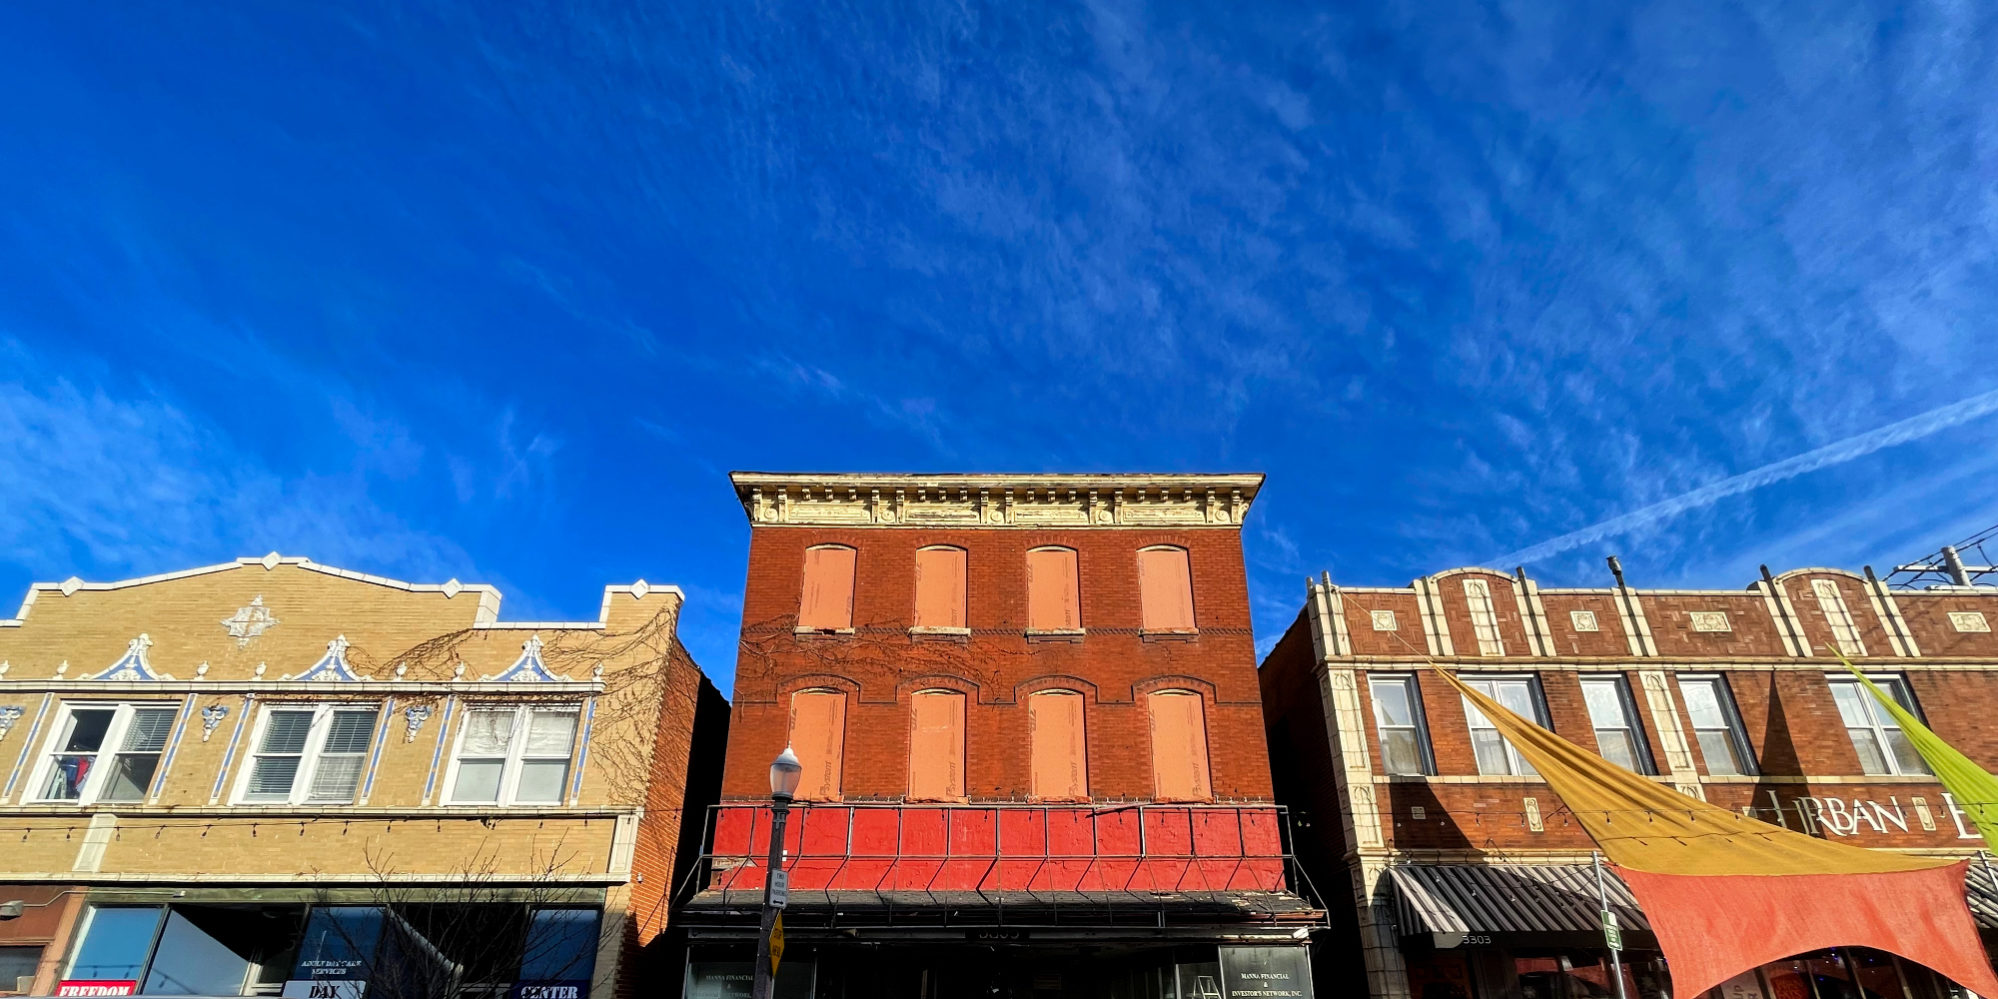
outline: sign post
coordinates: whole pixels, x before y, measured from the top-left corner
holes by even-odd
[[[1620,956],[1622,945],[1620,927],[1608,899],[1600,852],[1591,854],[1598,894],[1605,943],[1610,952],[1617,999],[1626,999]]]

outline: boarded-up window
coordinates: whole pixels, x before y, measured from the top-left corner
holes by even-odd
[[[1156,801],[1211,801],[1207,736],[1201,697],[1192,691],[1158,691],[1148,696]]]
[[[966,619],[966,551],[953,547],[929,547],[916,552],[914,626],[921,628],[964,628]]]
[[[1037,548],[1027,553],[1028,583],[1028,629],[1040,631],[1080,629],[1079,586],[1076,552],[1071,548]]]
[[[1191,631],[1195,629],[1193,598],[1187,550],[1175,547],[1158,547],[1141,550],[1138,554],[1142,628],[1151,631]]]
[[[1030,738],[1032,796],[1038,800],[1073,801],[1089,798],[1083,697],[1074,691],[1052,690],[1033,694],[1028,699]]]
[[[819,546],[806,550],[798,626],[806,629],[831,630],[851,628],[855,557],[855,549],[843,546]]]
[[[793,694],[790,724],[790,745],[800,761],[803,770],[797,797],[804,800],[836,801],[840,799],[844,733],[845,693],[833,690],[805,690]]]
[[[964,752],[965,694],[950,690],[926,690],[915,693],[911,701],[911,730],[909,776],[909,799],[922,801],[960,800],[964,798]]]

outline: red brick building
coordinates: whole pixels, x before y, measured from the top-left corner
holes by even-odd
[[[1552,793],[1425,663],[1442,664],[1517,711],[1611,760],[1693,795],[1778,824],[1865,847],[1967,857],[1982,845],[1975,827],[1934,780],[1886,713],[1876,708],[1828,650],[1839,648],[1947,739],[1986,767],[1998,765],[1998,731],[1987,723],[1998,704],[1998,589],[1962,586],[1891,591],[1871,574],[1813,567],[1765,577],[1738,591],[1647,590],[1607,589],[1543,589],[1522,574],[1458,568],[1393,589],[1310,583],[1303,611],[1260,668],[1280,800],[1295,810],[1301,862],[1329,897],[1348,891],[1314,957],[1322,980],[1386,999],[1576,999],[1614,994],[1598,921],[1590,842]],[[1924,969],[1877,952],[1840,948],[1768,966],[1727,984],[1727,999],[1922,999],[1947,988]],[[1631,997],[1663,996],[1666,978],[1641,912],[1612,878],[1626,933],[1626,975]],[[1985,867],[1972,865],[1972,905],[1986,930],[1998,925],[1998,890]]]
[[[741,475],[732,478],[753,527],[729,748],[704,879],[686,917],[696,948],[689,966],[689,995],[733,995],[753,949],[770,826],[768,765],[789,744],[806,772],[786,838],[790,890],[781,996],[1223,996],[1236,978],[1310,995],[1302,945],[1320,916],[1289,884],[1284,818],[1273,802],[1239,528],[1262,480],[1259,475]]]

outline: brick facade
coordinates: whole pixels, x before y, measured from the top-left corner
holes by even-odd
[[[909,696],[918,689],[945,687],[966,693],[966,793],[972,801],[1028,801],[1025,696],[1057,685],[1084,693],[1091,797],[1099,801],[1147,801],[1153,796],[1144,694],[1163,687],[1192,689],[1203,696],[1216,800],[1268,802],[1271,794],[1239,531],[1233,528],[1154,530],[875,530],[770,525],[752,532],[724,798],[768,798],[767,764],[785,746],[789,694],[813,686],[850,691],[843,784],[845,801],[900,801],[906,795],[909,763]],[[1199,634],[1189,638],[1140,636],[1136,552],[1160,544],[1184,547],[1190,551]],[[1077,550],[1084,635],[1080,640],[1030,640],[1026,634],[1026,551],[1050,544]],[[853,635],[794,635],[805,548],[831,542],[856,548]],[[916,550],[930,545],[953,545],[967,551],[967,635],[960,640],[910,635]]]
[[[1354,900],[1323,950],[1321,968],[1351,970],[1350,982],[1382,999],[1410,996],[1410,976],[1396,933],[1387,867],[1400,863],[1532,864],[1585,862],[1593,845],[1545,784],[1530,778],[1480,773],[1462,700],[1426,668],[1431,662],[1461,673],[1534,677],[1553,730],[1591,749],[1598,743],[1582,685],[1585,678],[1623,677],[1658,780],[1706,800],[1797,829],[1863,846],[1968,856],[1982,843],[1966,818],[1952,812],[1939,784],[1923,774],[1866,773],[1827,681],[1844,671],[1829,649],[1841,639],[1812,585],[1821,579],[1834,586],[1864,653],[1853,660],[1869,673],[1901,678],[1931,728],[1983,765],[1998,766],[1998,737],[1983,721],[1998,705],[1998,645],[1989,633],[1957,630],[1948,612],[1976,612],[1998,625],[1998,593],[1991,590],[1890,591],[1869,577],[1833,569],[1806,569],[1768,578],[1740,591],[1542,590],[1528,578],[1484,570],[1454,570],[1396,589],[1311,585],[1304,610],[1260,667],[1280,800],[1298,815],[1300,855],[1321,888],[1344,887]],[[1369,678],[1388,673],[1416,678],[1434,771],[1416,776],[1387,773]],[[1679,678],[1704,675],[1723,677],[1755,767],[1737,776],[1705,759]],[[1504,655],[1481,655],[1462,581],[1481,578],[1491,595]],[[1375,631],[1373,610],[1395,610],[1399,631]]]
[[[206,905],[254,901],[303,907],[327,892],[354,904],[384,895],[393,880],[419,901],[431,888],[463,899],[468,882],[596,907],[605,915],[593,992],[599,999],[628,988],[631,962],[665,928],[664,892],[691,860],[679,849],[684,796],[703,787],[699,743],[717,740],[727,709],[674,636],[682,595],[672,586],[611,587],[598,622],[509,622],[498,619],[499,594],[485,586],[408,584],[274,556],[121,583],[36,584],[17,619],[0,621],[0,714],[13,720],[0,741],[1,885],[79,885],[61,904],[74,914],[90,903]],[[572,711],[574,737],[553,799],[453,804],[449,783],[470,707]],[[291,801],[246,799],[246,777],[270,712],[321,705],[369,713],[361,771],[343,800],[314,801],[293,780]],[[51,761],[66,717],[122,704],[170,713],[172,726],[158,735],[157,766],[141,795],[110,795],[86,776],[82,801],[50,800]],[[49,939],[38,990],[54,985],[75,940]],[[0,944],[22,924],[0,923]],[[108,744],[83,773],[98,772]]]

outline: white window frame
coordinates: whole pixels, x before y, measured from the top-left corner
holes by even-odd
[[[1518,682],[1526,685],[1533,713],[1529,720],[1544,729],[1552,730],[1539,677],[1533,674],[1460,674],[1458,678],[1493,700],[1504,704],[1497,695],[1495,686],[1488,690],[1479,688],[1479,684],[1489,684]],[[1473,717],[1483,717],[1483,713],[1465,697],[1463,703],[1474,762],[1481,776],[1518,777],[1537,780],[1539,775],[1518,752],[1517,748],[1500,733],[1499,738],[1508,766],[1506,773],[1488,773],[1477,758],[1475,733],[1482,728],[1473,721]],[[1496,732],[1496,728],[1487,717],[1485,726]]]
[[[440,800],[445,805],[501,807],[556,807],[565,804],[575,779],[577,747],[584,739],[581,702],[534,702],[528,703],[474,702],[466,705],[459,722]],[[476,711],[510,707],[516,713],[501,774],[498,801],[460,801],[454,798],[465,736],[470,727],[470,719]],[[538,755],[531,758],[537,760],[567,759],[569,767],[560,793],[554,802],[516,802],[515,797],[523,762],[528,759],[524,752],[531,712],[538,711],[567,711],[576,715],[577,722],[566,757]]]
[[[1760,771],[1753,747],[1748,740],[1746,728],[1732,694],[1731,685],[1722,673],[1682,673],[1674,676],[1679,698],[1684,704],[1688,726],[1694,745],[1699,746],[1702,763],[1709,776],[1758,776]],[[1691,704],[1684,689],[1689,684],[1711,684],[1725,726],[1724,733],[1741,764],[1736,773],[1716,773],[1699,738],[1700,729],[1692,717]]]
[[[1583,675],[1580,680],[1584,693],[1584,706],[1590,718],[1591,727],[1598,742],[1599,755],[1602,755],[1602,732],[1606,730],[1626,732],[1632,742],[1634,757],[1634,772],[1647,775],[1656,775],[1656,768],[1628,678],[1621,674]],[[1620,716],[1614,723],[1606,725],[1596,717],[1587,696],[1588,688],[1591,684],[1609,687],[1615,697]]]
[[[167,741],[157,753],[163,762],[166,753],[173,748],[173,733],[179,722],[180,704],[166,701],[76,700],[63,702],[45,739],[22,798],[24,804],[86,806],[97,804],[112,768],[107,759],[121,754],[116,747],[123,742],[137,711],[147,709],[170,710],[174,717],[168,728]],[[74,712],[78,710],[100,710],[114,708],[114,716],[94,757],[94,762],[75,799],[41,798],[41,791],[55,765],[55,756],[62,755],[58,748]],[[142,803],[149,798],[160,776],[157,766],[144,795],[131,801],[120,801],[115,804]]]
[[[1367,678],[1369,703],[1373,713],[1377,739],[1382,747],[1380,763],[1382,773],[1392,776],[1433,776],[1436,772],[1419,683],[1414,673],[1368,673]],[[1389,768],[1386,748],[1388,731],[1410,729],[1415,739],[1418,770],[1413,771],[1399,771]],[[1406,725],[1388,725],[1382,716],[1374,690],[1387,684],[1403,688],[1410,705],[1410,723]]]
[[[1869,776],[1932,776],[1924,760],[1921,770],[1910,770],[1903,768],[1888,738],[1888,730],[1902,732],[1905,741],[1906,735],[1899,724],[1856,679],[1848,673],[1826,675],[1828,686],[1846,685],[1853,689],[1866,714],[1868,725],[1854,726],[1840,714],[1841,725],[1850,739],[1854,727],[1865,728],[1875,739],[1877,750],[1886,767],[1884,771],[1865,770],[1863,754],[1861,760],[1862,771]],[[1899,674],[1869,673],[1865,677],[1884,690],[1901,706],[1919,719],[1920,715],[1913,693],[1904,676]],[[1859,746],[1855,743],[1855,753],[1859,754]]]
[[[1505,651],[1488,580],[1473,578],[1462,581],[1480,656],[1505,656]]]
[[[1851,657],[1865,656],[1866,652],[1856,624],[1836,583],[1829,579],[1816,579],[1811,582],[1811,589],[1831,629],[1840,652]]]
[[[337,702],[303,703],[268,702],[263,705],[249,740],[243,748],[242,759],[231,797],[232,805],[288,805],[309,804],[335,807],[354,804],[358,800],[360,784],[365,782],[366,761],[379,737],[383,721],[379,702]],[[345,800],[314,800],[309,797],[309,791],[320,763],[334,712],[367,710],[374,716],[367,747],[362,751],[363,773],[353,795]],[[305,745],[300,754],[300,765],[294,776],[291,790],[285,799],[248,797],[250,780],[264,737],[273,714],[282,711],[311,711],[313,715]]]

